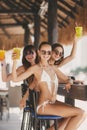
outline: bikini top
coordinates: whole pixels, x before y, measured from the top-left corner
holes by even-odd
[[[53,93],[54,95],[57,91],[58,87],[58,79],[56,73],[55,74],[53,79],[51,79],[51,78],[47,72],[43,69],[42,72],[40,83],[41,82],[43,81],[46,82],[49,90],[51,94]],[[54,92],[52,92],[52,85],[54,85]]]

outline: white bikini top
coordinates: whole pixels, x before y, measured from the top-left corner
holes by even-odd
[[[56,74],[55,72],[54,79],[51,79],[51,78],[47,72],[43,69],[42,71],[41,80],[40,82],[42,82],[42,81],[46,82],[49,90],[51,94],[53,93],[54,95],[57,91],[58,87],[58,79]],[[53,83],[54,87],[54,92],[52,92],[52,87],[51,87]]]

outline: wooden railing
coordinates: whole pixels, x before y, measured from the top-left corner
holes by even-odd
[[[68,101],[69,99],[72,99],[73,102],[74,102],[74,99],[79,99],[79,100],[87,101],[87,85],[79,85],[79,84],[74,84],[71,86],[71,89],[69,90],[69,92],[66,91],[66,89],[63,88],[65,87],[65,84],[59,84],[59,87],[58,87],[58,94],[66,97],[65,98],[68,98],[68,100],[67,100]],[[72,105],[75,105],[71,103]],[[66,102],[67,104],[68,102]],[[69,101],[69,102],[71,102]]]

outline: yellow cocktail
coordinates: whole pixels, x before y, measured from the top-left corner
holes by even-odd
[[[81,37],[83,32],[83,27],[81,26],[77,26],[76,28],[75,26],[76,35],[77,37]]]
[[[5,50],[0,50],[0,61],[4,60],[5,58]]]
[[[13,48],[13,53],[17,54],[16,55],[15,59],[20,59],[20,56],[21,48],[15,47],[17,48]]]

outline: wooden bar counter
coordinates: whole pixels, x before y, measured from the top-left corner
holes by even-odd
[[[64,88],[65,84],[59,84],[58,93],[58,94],[66,97],[68,94],[68,98],[69,97],[72,99],[77,99],[87,101],[87,85],[83,85],[75,84],[72,85],[71,88],[67,94],[67,92]]]

